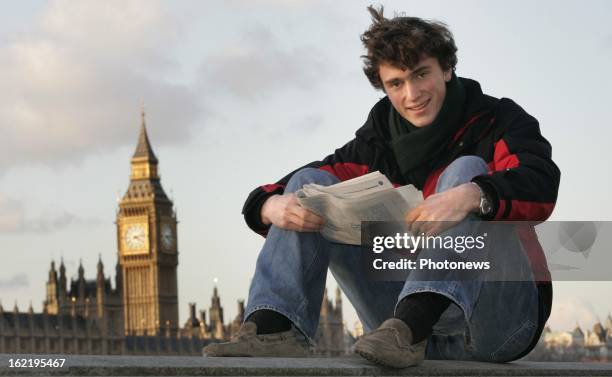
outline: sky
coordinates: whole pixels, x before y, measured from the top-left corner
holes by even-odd
[[[140,104],[144,102],[149,137],[158,158],[162,185],[175,203],[178,218],[180,322],[186,321],[188,302],[195,302],[200,310],[209,307],[215,278],[229,322],[236,314],[236,300],[245,299],[262,238],[248,230],[240,213],[245,198],[255,186],[273,182],[303,164],[323,157],[350,140],[382,93],[373,89],[362,72],[360,35],[371,23],[363,1],[225,1],[221,2],[133,0],[99,1],[14,1],[0,15],[0,249],[4,257],[0,267],[0,298],[5,309],[16,305],[24,312],[31,301],[35,311],[41,311],[49,265],[63,257],[69,276],[75,277],[81,259],[88,279],[93,279],[99,256],[112,277],[117,257],[115,218],[118,196],[122,196],[129,183],[129,161],[137,142],[140,119]],[[443,21],[450,26],[459,49],[457,75],[479,80],[486,94],[511,98],[539,120],[542,132],[553,146],[553,158],[562,171],[558,202],[551,220],[612,220],[612,205],[608,197],[612,181],[606,150],[612,137],[610,101],[612,54],[612,3],[605,1],[525,1],[503,2],[471,1],[383,1],[388,17],[396,13]],[[553,311],[549,324],[556,329],[571,329],[577,324],[590,327],[612,310],[612,282],[556,282]],[[346,303],[345,319],[350,329],[358,317]],[[329,278],[328,287],[332,293],[337,285]]]

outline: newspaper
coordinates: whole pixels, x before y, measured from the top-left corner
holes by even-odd
[[[296,193],[300,205],[323,217],[326,221],[320,233],[328,240],[339,243],[357,245],[361,245],[361,221],[403,221],[405,214],[423,200],[422,193],[412,185],[394,188],[386,176],[377,171],[330,186],[323,186],[316,184],[308,184]]]

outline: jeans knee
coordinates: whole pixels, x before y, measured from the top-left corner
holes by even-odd
[[[312,183],[328,186],[339,182],[338,178],[326,171],[320,169],[314,168],[303,168],[293,174],[289,181],[287,185],[287,190],[291,192],[296,191],[302,188],[305,184]]]
[[[471,155],[466,156],[462,156],[456,159],[444,169],[438,180],[436,187],[436,192],[441,192],[464,183],[470,182],[473,178],[479,175],[486,174],[489,170],[488,166],[484,160],[480,157]]]

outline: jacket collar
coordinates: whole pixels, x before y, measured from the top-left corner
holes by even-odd
[[[368,142],[373,142],[380,143],[387,145],[390,139],[390,135],[388,121],[388,115],[391,104],[387,96],[385,96],[376,103],[372,109],[365,124],[356,131],[356,135]],[[491,111],[499,99],[483,94],[480,84],[475,80],[459,77],[466,91],[467,96],[465,113],[462,118],[463,124],[467,124],[476,115]]]

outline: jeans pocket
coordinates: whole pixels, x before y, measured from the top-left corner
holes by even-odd
[[[505,362],[514,360],[520,353],[528,347],[535,333],[536,328],[536,324],[530,320],[526,320],[498,349],[491,354],[491,358],[493,362]]]

